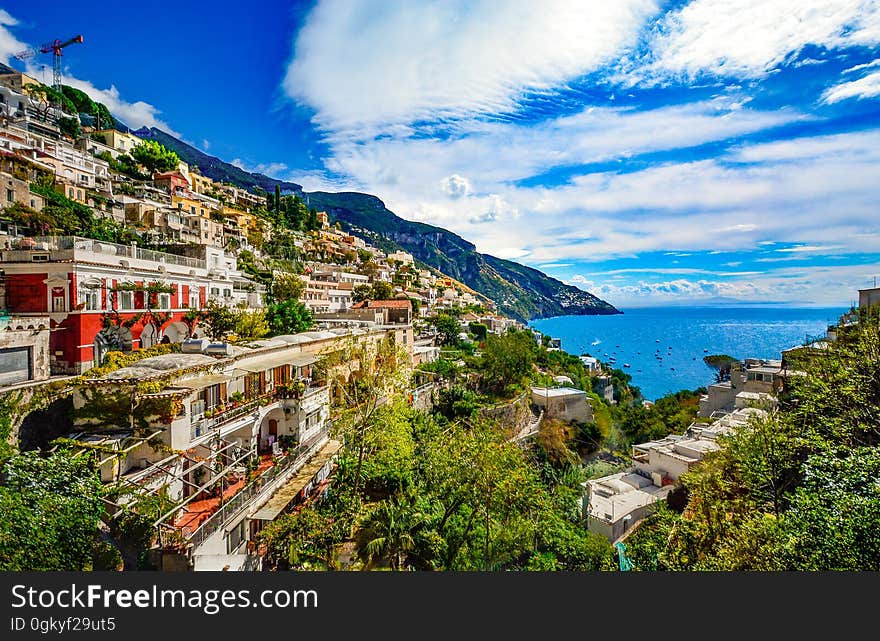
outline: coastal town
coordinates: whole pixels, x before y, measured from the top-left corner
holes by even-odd
[[[414,568],[632,569],[626,545],[658,512],[687,503],[686,479],[732,435],[776,414],[789,389],[808,376],[804,363],[820,363],[880,302],[880,288],[860,290],[858,306],[823,334],[782,352],[779,359],[733,358],[703,390],[672,400],[677,423],[636,393],[631,376],[591,354],[566,354],[559,341],[499,312],[495,301],[378,237],[345,229],[329,212],[315,210],[300,194],[262,191],[212,179],[151,138],[151,130],[131,130],[64,106],[76,93],[54,90],[23,72],[0,65],[0,390],[4,460],[61,457],[96,480],[92,534],[53,569],[152,569],[161,571]],[[406,491],[432,485],[438,542],[399,542],[381,549],[358,541],[377,529],[382,509],[401,509],[414,518]],[[305,548],[307,515],[347,528],[325,536],[320,552]],[[540,550],[522,549],[501,534],[507,526],[547,538]],[[494,485],[467,470],[483,461],[508,472]],[[320,511],[338,509],[343,496],[358,503],[345,520]],[[431,445],[423,470],[409,467]],[[552,520],[565,536],[540,534]],[[578,472],[569,485],[558,479],[568,468]],[[19,510],[30,510],[26,484]],[[643,431],[650,421],[663,423],[660,431]],[[37,552],[13,568],[27,569]],[[441,440],[454,431],[460,441]],[[412,520],[411,533],[425,525]],[[396,433],[406,423],[406,440]]]

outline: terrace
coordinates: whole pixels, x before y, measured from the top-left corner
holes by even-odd
[[[108,263],[109,256],[148,262],[152,264],[157,263],[190,268],[206,269],[206,264],[204,260],[139,248],[134,245],[125,245],[73,236],[45,236],[19,239],[11,250],[2,252],[3,262],[38,262],[36,252],[46,257],[39,259],[46,262],[69,261],[74,260],[101,263]]]
[[[242,461],[254,455],[253,449],[235,460],[221,472],[221,477],[214,479],[156,521],[155,526],[160,527],[163,546],[172,547],[180,544],[179,536],[192,548],[198,547],[227,523],[249,507],[258,507],[266,502],[294,473],[303,468],[328,439],[330,426],[326,425],[308,440],[293,447],[279,455],[264,454],[258,457],[253,480],[248,481],[246,472],[241,465]],[[211,493],[205,497],[205,490]]]

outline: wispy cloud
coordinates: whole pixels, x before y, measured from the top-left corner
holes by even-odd
[[[621,284],[607,281],[603,278],[588,278],[582,275],[577,275],[569,279],[569,283],[588,290],[619,306],[644,306],[670,304],[697,304],[715,302],[765,303],[769,301],[793,300],[817,306],[835,306],[841,304],[841,292],[850,293],[854,287],[868,286],[873,275],[880,272],[880,262],[866,265],[824,267],[782,268],[760,275],[747,274],[742,277],[718,281],[707,278],[657,281],[642,280]]]
[[[511,0],[501,3],[491,0],[456,0],[441,3],[395,0],[379,3],[362,0],[323,0],[316,5],[296,39],[294,56],[282,85],[290,97],[314,108],[316,122],[326,130],[359,133],[429,120],[436,123],[485,114],[496,114],[515,111],[524,92],[549,91],[607,63],[636,43],[643,23],[659,9],[656,0],[586,0],[582,2]]]
[[[782,253],[789,253],[820,252],[824,253],[844,249],[843,245],[828,246],[818,245],[801,245],[792,247],[776,249],[775,251]]]
[[[78,79],[65,73],[63,82],[84,92],[93,100],[103,103],[113,115],[123,121],[128,126],[136,129],[142,127],[155,127],[182,139],[184,135],[177,131],[168,123],[160,117],[161,112],[155,105],[142,101],[129,102],[123,99],[115,84],[105,89],[98,88],[92,82]]]
[[[832,49],[854,46],[875,45],[880,42],[880,5],[870,0],[694,0],[662,17],[649,46],[650,62],[642,73],[651,76],[696,77],[706,74],[744,78],[761,76],[795,58],[804,47],[811,45]]]
[[[828,89],[823,95],[823,101],[827,103],[832,104],[846,99],[853,98],[861,99],[874,97],[880,95],[880,72],[876,72],[865,75],[857,80],[840,83]]]
[[[6,10],[0,9],[0,58],[3,62],[8,63],[14,55],[23,50],[28,48],[26,44],[18,40],[10,31],[7,27],[13,27],[19,24],[18,20],[9,14]]]
[[[273,178],[282,179],[282,175],[289,170],[288,165],[282,162],[258,163],[250,164],[239,158],[234,158],[230,163],[246,171],[253,173],[260,173]]]

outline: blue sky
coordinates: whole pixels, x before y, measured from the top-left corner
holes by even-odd
[[[519,261],[591,291],[621,307],[678,303],[845,306],[880,273],[880,0],[714,0],[522,1],[480,0],[443,2],[331,0],[303,3],[265,1],[255,10],[219,0],[207,11],[190,3],[131,2],[97,13],[70,4],[12,1],[0,10],[0,59],[6,60],[23,45],[83,33],[85,42],[65,50],[65,80],[87,90],[132,126],[157,125],[226,160],[316,189],[364,191],[378,195],[398,215],[443,226],[476,243],[479,250]]]

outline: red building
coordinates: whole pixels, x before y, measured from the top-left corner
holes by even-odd
[[[106,352],[116,348],[125,351],[141,349],[162,342],[180,342],[190,336],[190,326],[184,318],[189,310],[202,308],[210,297],[232,307],[242,301],[250,308],[262,305],[257,287],[237,271],[236,260],[214,247],[203,247],[204,259],[139,249],[135,247],[75,237],[54,237],[39,239],[23,238],[11,249],[0,251],[0,307],[18,316],[49,316],[51,321],[50,353],[52,374],[79,374],[100,362]],[[194,333],[198,337],[201,331],[196,325]]]
[[[171,172],[159,173],[154,174],[153,179],[154,186],[164,189],[170,193],[176,193],[177,189],[189,190],[190,186],[189,181],[185,176],[178,171],[169,171]]]

